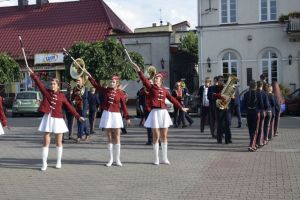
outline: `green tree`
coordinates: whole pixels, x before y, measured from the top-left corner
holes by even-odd
[[[21,80],[22,76],[21,72],[20,71],[19,65],[16,61],[6,54],[4,53],[0,53],[0,84],[4,84],[7,83]]]
[[[81,58],[85,61],[86,67],[89,73],[97,80],[110,80],[113,75],[118,75],[123,80],[130,80],[137,79],[137,75],[130,64],[127,58],[124,50],[121,44],[114,39],[110,39],[103,41],[99,41],[92,43],[88,43],[80,42],[76,43],[69,49],[69,53],[75,58]],[[132,60],[140,66],[143,67],[144,63],[143,59],[141,55],[135,52],[129,52]],[[72,61],[70,57],[66,56],[64,61],[65,63],[67,72],[68,72]],[[66,72],[67,76],[70,74]]]
[[[180,46],[181,50],[192,57],[195,62],[197,62],[198,58],[198,38],[196,33],[192,31],[191,31],[189,32],[188,32],[187,36],[182,39]]]

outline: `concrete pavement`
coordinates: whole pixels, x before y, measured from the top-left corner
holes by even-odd
[[[196,123],[185,129],[170,129],[169,138],[169,154],[170,166],[164,165],[156,166],[152,165],[153,157],[152,147],[144,145],[146,141],[146,134],[144,129],[137,126],[138,121],[134,120],[135,126],[128,129],[128,135],[122,135],[122,146],[121,159],[124,167],[105,167],[108,157],[106,147],[106,138],[104,132],[98,129],[96,134],[92,135],[91,140],[77,144],[72,141],[67,141],[64,145],[64,151],[61,170],[55,169],[55,146],[53,142],[49,154],[48,168],[46,172],[39,171],[41,164],[41,154],[42,134],[36,131],[41,118],[26,117],[24,118],[9,118],[9,122],[12,129],[0,138],[0,200],[12,199],[111,199],[226,199],[300,199],[300,117],[282,117],[281,122],[280,135],[263,148],[256,152],[247,152],[248,134],[245,125],[242,129],[232,128],[233,136],[233,145],[217,144],[215,140],[211,138],[207,126],[204,133],[199,132],[199,118],[195,118]],[[237,125],[234,121],[233,127]]]

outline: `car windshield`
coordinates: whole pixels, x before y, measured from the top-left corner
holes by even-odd
[[[16,99],[37,99],[37,93],[18,93]]]

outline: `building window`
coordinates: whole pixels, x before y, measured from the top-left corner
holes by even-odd
[[[236,21],[236,0],[220,0],[220,8],[221,22],[222,24],[231,23],[235,23]]]
[[[260,0],[260,21],[273,21],[277,20],[277,0]]]
[[[267,81],[268,83],[272,83],[272,81],[277,81],[278,79],[278,58],[276,53],[272,51],[267,51],[262,55],[261,64],[261,73],[263,74],[267,77]]]
[[[222,59],[222,63],[223,75],[225,79],[227,79],[229,74],[235,75],[237,78],[238,74],[237,60],[237,56],[234,53],[228,52],[227,54],[226,52]]]

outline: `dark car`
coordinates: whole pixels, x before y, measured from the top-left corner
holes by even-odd
[[[286,107],[287,113],[290,113],[300,115],[300,88],[298,88],[298,89],[294,91],[294,92],[289,95],[288,96],[285,100]]]

